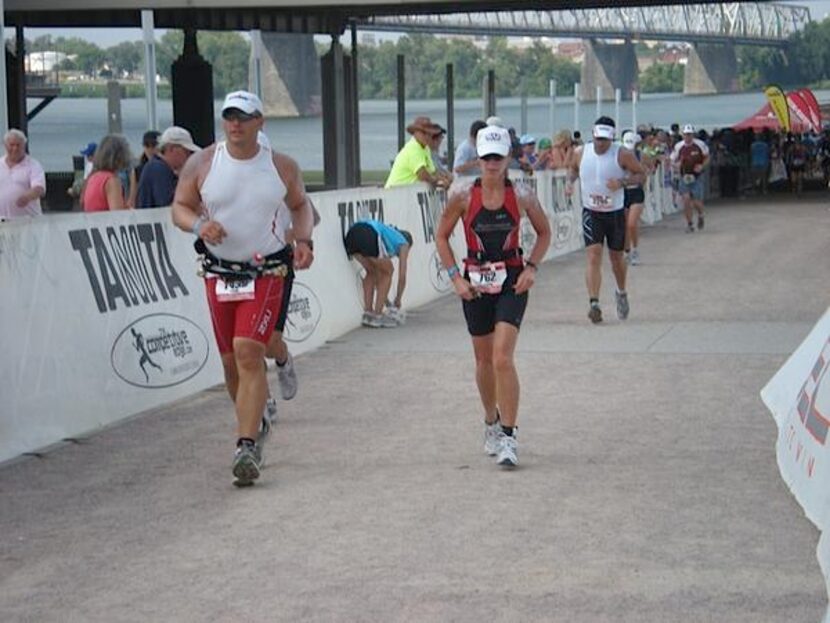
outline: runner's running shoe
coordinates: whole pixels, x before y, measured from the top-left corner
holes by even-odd
[[[502,432],[500,423],[498,417],[493,424],[489,424],[485,422],[484,449],[489,456],[495,456],[498,454],[499,446],[499,437]]]
[[[261,461],[255,444],[247,440],[241,440],[237,446],[232,465],[232,472],[235,478],[234,485],[238,487],[244,487],[253,485],[255,480],[260,477]]]
[[[690,222],[688,222],[685,231],[687,233],[694,233],[695,230],[694,225]]]
[[[297,392],[298,386],[298,382],[296,372],[294,367],[292,354],[288,353],[288,357],[285,364],[281,366],[277,363],[277,369],[281,395],[284,400],[290,400],[294,398]]]
[[[630,265],[635,266],[640,264],[640,259],[639,252],[637,248],[633,248],[630,253],[629,257],[629,261]]]
[[[697,223],[697,229],[699,230],[703,230],[704,228],[704,214],[703,216],[702,214],[698,216]]]
[[[275,399],[269,397],[266,402],[266,407],[264,415],[264,419],[267,419],[271,426],[272,426],[276,423],[278,410],[277,403]]]
[[[618,318],[621,320],[626,320],[629,314],[630,309],[628,300],[627,293],[622,293],[618,291],[615,291],[616,310]]]
[[[516,434],[509,436],[502,431],[500,431],[499,442],[497,457],[497,464],[506,467],[514,467],[518,465],[518,454]]]
[[[392,318],[396,321],[398,325],[404,325],[406,321],[406,313],[398,307],[391,305],[387,305],[386,312],[387,315]]]
[[[591,305],[589,309],[588,316],[592,323],[597,324],[602,322],[602,313],[599,305]]]

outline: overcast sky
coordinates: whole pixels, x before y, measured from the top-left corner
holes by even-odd
[[[101,47],[108,47],[123,41],[135,41],[143,38],[140,28],[85,28],[81,29],[63,28],[37,29],[26,29],[26,37],[32,39],[44,34],[49,34],[56,36],[70,37],[75,36],[94,41]],[[801,6],[806,6],[810,9],[812,18],[819,21],[830,15],[830,0],[809,0],[805,1],[795,0],[789,0],[779,3]],[[383,37],[384,33],[375,33],[375,37]]]

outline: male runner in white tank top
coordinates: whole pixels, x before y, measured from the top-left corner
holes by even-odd
[[[223,261],[256,265],[268,257],[288,252],[284,231],[276,215],[282,205],[289,210],[294,234],[293,268],[306,269],[313,261],[312,212],[298,165],[288,156],[260,147],[256,138],[264,123],[262,103],[255,94],[239,91],[227,95],[222,110],[225,142],[218,142],[190,158],[181,172],[172,209],[173,222],[184,231],[191,232],[203,240],[211,254]],[[209,273],[205,281],[209,307],[224,370],[227,390],[235,404],[238,423],[237,446],[232,468],[237,486],[251,485],[259,476],[261,465],[261,450],[257,445],[267,394],[267,381],[263,358],[282,304],[283,276],[263,275],[251,280],[243,289],[231,287],[228,282]]]
[[[624,248],[626,225],[624,207],[624,187],[645,182],[645,171],[633,153],[614,144],[615,124],[610,117],[600,117],[595,123],[593,130],[593,140],[575,153],[570,164],[566,194],[572,194],[574,181],[579,177],[583,212],[583,232],[587,258],[586,283],[589,296],[589,319],[595,324],[602,321],[602,313],[599,304],[599,297],[601,282],[601,266],[603,243],[607,241],[610,259],[617,286],[615,294],[617,314],[622,321],[628,317],[629,307],[626,289],[626,264],[624,260]]]

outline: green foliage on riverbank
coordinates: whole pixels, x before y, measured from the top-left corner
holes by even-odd
[[[107,86],[106,82],[61,82],[61,97],[70,98],[107,98]],[[130,98],[141,98],[145,97],[145,91],[144,84],[140,83],[121,83],[125,90],[125,97]],[[169,99],[172,97],[170,84],[159,84],[157,90],[159,99]]]

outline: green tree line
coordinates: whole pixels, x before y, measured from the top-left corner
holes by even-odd
[[[525,48],[510,48],[505,37],[490,37],[483,49],[467,39],[450,39],[427,34],[408,34],[396,40],[361,46],[358,51],[360,94],[364,99],[389,99],[395,97],[397,82],[397,55],[405,55],[406,97],[416,99],[445,97],[446,64],[453,63],[455,94],[458,98],[480,98],[483,81],[489,70],[495,70],[497,96],[519,96],[523,87],[529,97],[547,96],[550,79],[557,79],[559,95],[573,94],[573,84],[579,80],[580,68],[577,63],[556,54],[539,41]],[[830,81],[830,19],[810,23],[805,30],[791,37],[786,49],[738,45],[737,50],[740,86],[746,90],[754,90],[773,82],[786,86],[826,86]],[[27,43],[27,51],[60,51],[72,56],[60,68],[80,72],[91,77],[143,75],[143,44],[139,41],[122,43],[103,49],[94,43],[78,38],[53,37],[45,35]],[[213,66],[215,95],[220,98],[230,91],[248,87],[250,40],[236,32],[198,32],[199,53]],[[643,93],[682,91],[684,71],[683,65],[654,63],[639,75],[640,89]],[[157,42],[157,71],[163,79],[170,80],[171,64],[182,54],[183,32],[170,29]],[[638,42],[638,54],[656,53]],[[323,53],[328,46],[318,45],[319,52]]]

